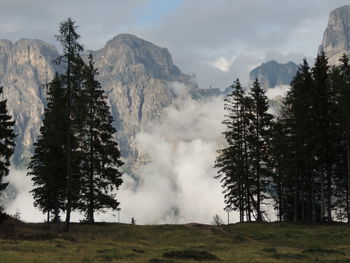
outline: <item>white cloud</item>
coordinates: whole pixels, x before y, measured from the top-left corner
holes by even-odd
[[[266,92],[266,96],[271,100],[276,99],[274,98],[281,96],[279,97],[284,97],[287,93],[289,91],[290,87],[289,85],[280,85],[273,88],[268,89]]]
[[[24,170],[18,170],[11,167],[8,177],[6,178],[14,189],[15,189],[16,195],[15,199],[10,202],[6,207],[5,213],[6,212],[13,215],[19,213],[21,219],[27,222],[40,222],[44,221],[45,217],[40,211],[34,208],[33,203],[33,197],[30,191],[34,188],[30,177],[25,175],[28,173]]]
[[[235,59],[235,57],[229,58],[224,57],[220,57],[212,63],[212,66],[219,69],[220,70],[224,72],[228,72],[231,66]]]
[[[220,182],[214,178],[216,171],[213,167],[218,147],[217,143],[223,129],[221,122],[224,115],[222,98],[216,98],[206,102],[198,102],[187,98],[178,100],[176,104],[165,109],[160,121],[152,124],[151,129],[138,134],[136,138],[140,151],[148,156],[149,162],[144,165],[136,172],[141,181],[135,182],[125,174],[126,182],[119,193],[119,197],[122,203],[123,216],[128,222],[132,216],[140,223],[150,224],[155,223],[179,223],[194,222],[209,223],[213,214],[225,215],[223,210],[224,202]]]

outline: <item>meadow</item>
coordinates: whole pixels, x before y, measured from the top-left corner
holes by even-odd
[[[218,226],[197,224],[173,225],[133,225],[110,223],[100,223],[92,225],[84,224],[72,224],[71,232],[66,234],[63,230],[63,225],[33,224],[11,220],[3,222],[0,226],[0,263],[54,263],[58,262],[77,263],[124,262],[174,263],[178,262],[265,263],[311,262],[324,263],[341,263],[350,262],[350,228],[347,224],[313,225],[282,223],[246,223]]]

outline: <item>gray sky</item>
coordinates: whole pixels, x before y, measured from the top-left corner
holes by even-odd
[[[120,33],[132,33],[156,44],[169,49],[177,66],[185,73],[195,73],[199,84],[204,88],[210,86],[224,88],[229,85],[235,78],[240,77],[243,81],[247,79],[249,71],[254,67],[267,60],[274,59],[280,62],[286,62],[292,60],[299,63],[303,57],[314,57],[321,42],[322,36],[328,20],[329,12],[333,9],[349,3],[344,0],[131,0],[62,0],[58,1],[48,0],[0,0],[0,38],[6,38],[15,41],[23,37],[41,39],[55,44],[54,36],[57,31],[59,22],[70,16],[79,24],[79,33],[83,36],[82,41],[87,49],[99,49],[110,39]]]

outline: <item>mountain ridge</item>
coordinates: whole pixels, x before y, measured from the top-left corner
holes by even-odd
[[[170,52],[166,49],[130,34],[120,34],[111,39],[101,48],[95,51],[91,50],[85,52],[84,57],[90,52],[94,55],[95,64],[99,72],[98,79],[106,93],[114,121],[114,126],[118,129],[117,137],[123,157],[127,159],[127,167],[132,168],[139,158],[139,153],[134,141],[134,136],[153,120],[159,118],[162,109],[170,105],[178,95],[174,86],[183,85],[191,96],[197,99],[219,93],[216,89],[200,91],[193,77],[183,73],[173,62]],[[15,131],[18,135],[14,159],[14,163],[18,166],[26,166],[31,155],[33,145],[38,135],[42,120],[42,116],[46,102],[44,84],[50,82],[56,72],[62,72],[62,66],[56,65],[54,61],[60,54],[55,46],[44,41],[36,39],[23,38],[13,43],[5,39],[0,41],[0,85],[4,87],[4,95],[8,100],[8,109],[16,121]]]
[[[261,64],[261,65],[253,69],[249,74],[250,81],[254,81],[257,78],[260,82],[264,90],[269,90],[267,89],[273,88],[280,85],[289,85],[292,79],[295,75],[299,66],[295,62],[290,61],[286,63],[280,63],[275,60],[271,60]]]

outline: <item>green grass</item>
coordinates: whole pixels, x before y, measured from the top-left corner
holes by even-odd
[[[0,225],[0,263],[54,263],[58,262],[77,263],[124,262],[174,263],[179,262],[190,262],[271,263],[313,262],[318,263],[350,263],[350,226],[343,224],[309,226],[301,224],[275,223],[245,223],[219,227],[197,224],[177,225],[138,226],[119,224],[98,224],[94,225],[78,224],[73,224],[70,234],[63,232],[63,225],[29,224],[9,222]]]

